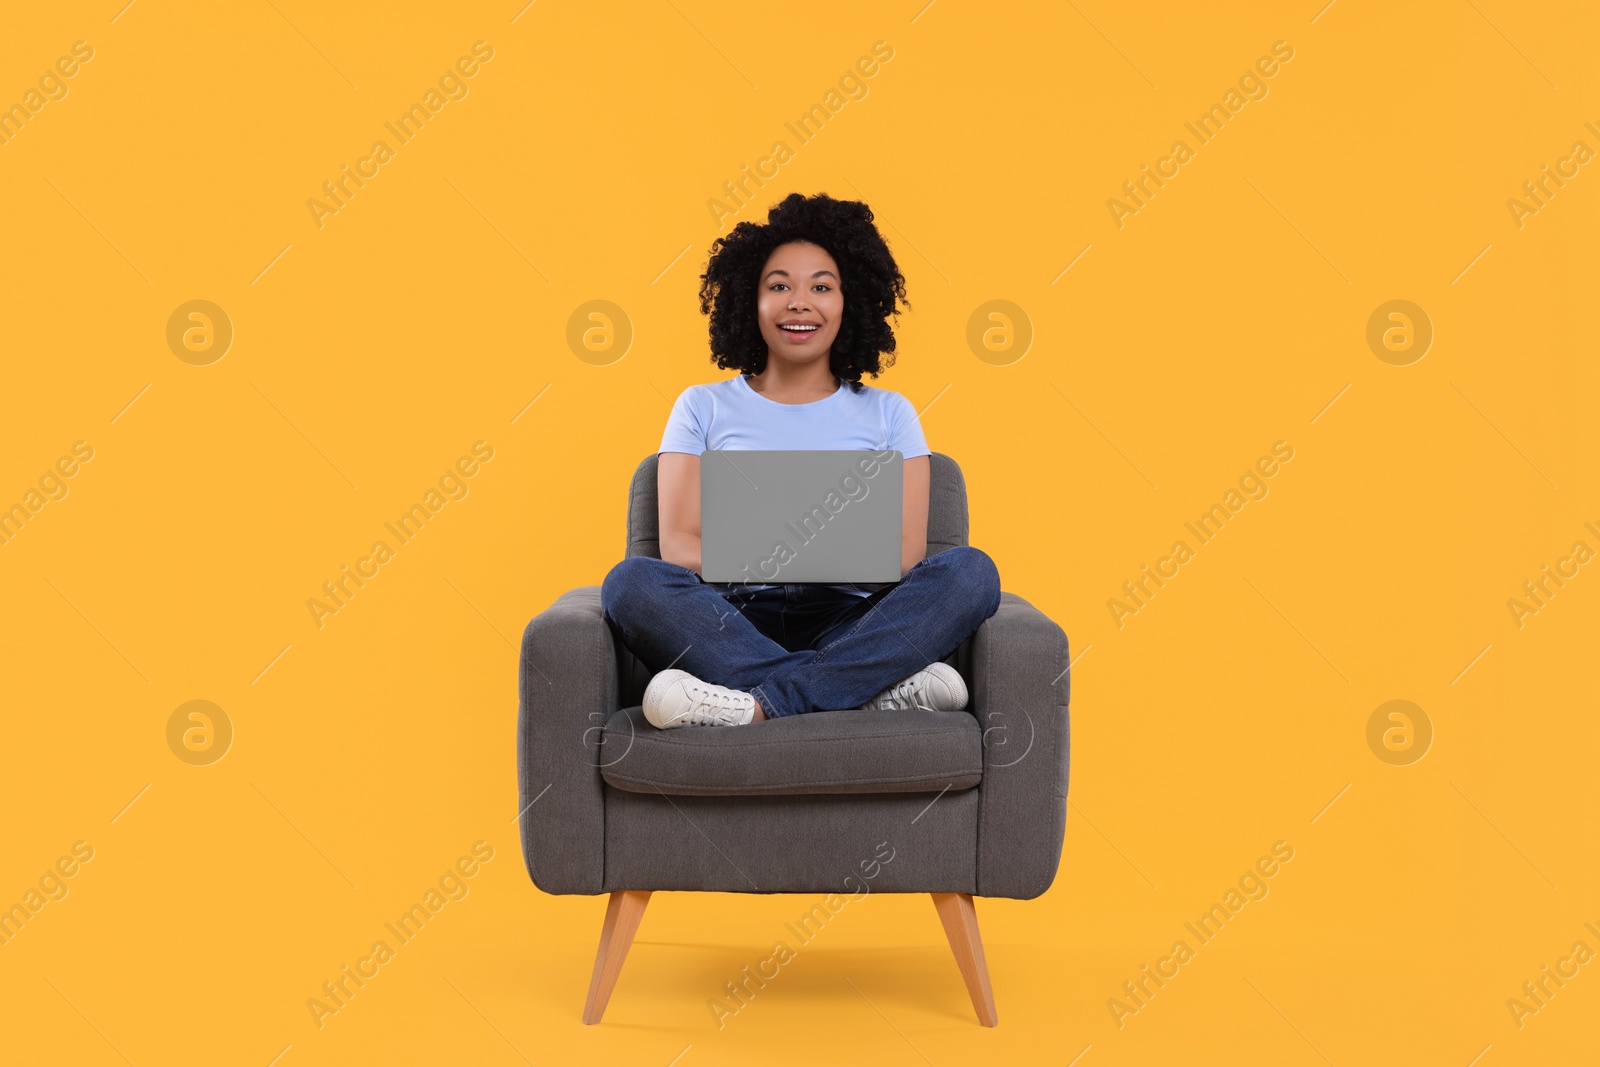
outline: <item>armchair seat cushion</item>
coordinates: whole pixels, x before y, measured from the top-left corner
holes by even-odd
[[[606,783],[625,791],[682,795],[754,795],[911,792],[971,789],[979,784],[984,769],[982,735],[977,721],[969,711],[945,712],[921,710],[870,711],[854,710],[812,712],[739,727],[701,726],[659,730],[645,719],[640,706],[615,711],[603,725],[603,743],[594,758]]]

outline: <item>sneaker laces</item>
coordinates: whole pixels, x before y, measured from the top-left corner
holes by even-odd
[[[687,714],[694,722],[702,724],[712,720],[725,725],[737,719],[737,712],[744,710],[747,701],[753,701],[753,697],[707,683],[687,683],[684,690],[690,701],[690,707]]]
[[[913,675],[891,686],[886,692],[886,697],[894,707],[903,707],[908,704],[912,709],[927,710],[934,710],[929,706],[921,701],[917,676]]]

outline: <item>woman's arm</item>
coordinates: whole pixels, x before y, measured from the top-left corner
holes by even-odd
[[[702,534],[700,507],[700,457],[689,453],[663,452],[658,457],[658,501],[660,554],[663,560],[689,568],[697,573],[701,572]]]
[[[903,462],[902,574],[908,571],[926,556],[930,479],[930,456],[919,456]]]

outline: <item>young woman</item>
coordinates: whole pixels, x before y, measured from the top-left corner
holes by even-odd
[[[659,449],[658,480],[660,558],[631,556],[609,571],[602,585],[602,612],[654,676],[643,697],[644,716],[658,728],[698,725],[742,725],[819,710],[913,708],[955,712],[969,697],[961,676],[943,660],[998,609],[1001,583],[993,560],[976,547],[956,547],[926,557],[930,454],[915,409],[901,394],[860,383],[893,362],[896,341],[887,319],[906,301],[903,278],[865,203],[795,193],[770,210],[766,224],[742,222],[715,243],[700,289],[701,310],[710,314],[711,355],[719,367],[741,372],[730,380],[688,387],[675,402]],[[869,585],[706,583],[701,577],[699,454],[708,449],[899,450],[903,456],[903,538],[900,582]]]

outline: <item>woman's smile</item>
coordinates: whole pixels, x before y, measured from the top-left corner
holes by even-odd
[[[821,323],[805,320],[791,319],[778,322],[778,327],[793,343],[803,343],[813,339],[815,335],[821,332]]]

